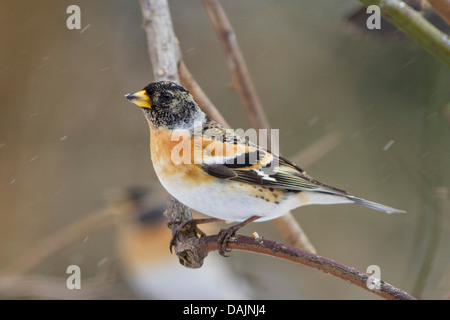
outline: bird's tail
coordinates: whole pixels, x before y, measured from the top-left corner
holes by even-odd
[[[385,212],[390,214],[393,213],[397,214],[404,213],[407,211],[397,209],[381,204],[373,202],[360,198],[359,198],[352,196],[347,196],[347,198],[357,204],[358,204],[377,210]]]

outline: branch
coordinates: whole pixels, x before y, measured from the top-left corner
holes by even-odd
[[[422,15],[400,0],[358,0],[366,6],[372,5],[376,5],[380,7],[383,17],[400,29],[412,39],[436,57],[445,63],[450,66],[450,38],[426,20]]]
[[[266,117],[250,76],[245,62],[237,41],[236,36],[223,8],[217,0],[201,0],[204,8],[213,26],[223,48],[230,69],[231,69],[234,81],[233,82],[234,86],[239,92],[252,127],[256,129],[270,129],[269,123]],[[280,233],[288,244],[316,254],[316,250],[293,215],[290,212],[285,215],[273,220]],[[278,150],[277,141],[268,141],[267,145],[268,149]]]
[[[268,255],[286,260],[312,268],[316,269],[356,285],[364,289],[372,292],[386,299],[393,300],[415,300],[415,298],[385,282],[380,280],[379,285],[379,289],[370,290],[367,284],[370,276],[355,269],[336,262],[330,259],[313,254],[281,243],[263,239],[264,238],[252,238],[244,236],[234,236],[226,244],[228,249],[245,251]],[[218,250],[219,235],[205,236],[199,239],[195,233],[188,235],[181,233],[177,235],[177,240],[175,243],[174,251],[180,259],[180,263],[186,267],[193,268],[198,268],[202,266],[204,260],[209,252]],[[190,214],[190,209],[184,206],[180,206],[169,202],[166,214],[170,221],[177,221],[178,218]],[[368,283],[373,283],[379,279],[371,278]],[[176,230],[176,226],[173,226],[172,231]]]
[[[283,259],[316,269],[328,274],[335,276],[389,300],[415,300],[415,298],[386,282],[380,280],[380,289],[369,289],[367,283],[374,283],[369,280],[370,276],[353,268],[344,265],[327,258],[304,251],[293,247],[287,246],[281,243],[259,238],[254,238],[242,236],[236,236],[227,243],[227,248],[232,249],[264,254]],[[202,237],[198,240],[198,244],[194,243],[196,250],[202,250],[205,252],[209,252],[217,250],[218,235]]]

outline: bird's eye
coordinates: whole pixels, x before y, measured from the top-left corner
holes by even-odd
[[[163,94],[162,97],[163,101],[165,102],[169,102],[173,99],[173,95],[171,93],[167,92]]]

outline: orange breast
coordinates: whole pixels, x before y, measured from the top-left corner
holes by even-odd
[[[199,184],[210,181],[215,178],[209,175],[202,170],[199,165],[194,163],[195,147],[195,143],[190,137],[189,132],[172,132],[164,128],[158,129],[150,128],[151,137],[150,146],[153,165],[158,176],[161,180],[172,179],[183,180],[179,182]]]

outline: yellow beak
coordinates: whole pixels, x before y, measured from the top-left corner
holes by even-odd
[[[137,105],[142,108],[146,108],[151,109],[152,105],[152,102],[150,98],[145,90],[143,90],[132,94],[128,94],[124,96],[131,102]]]

